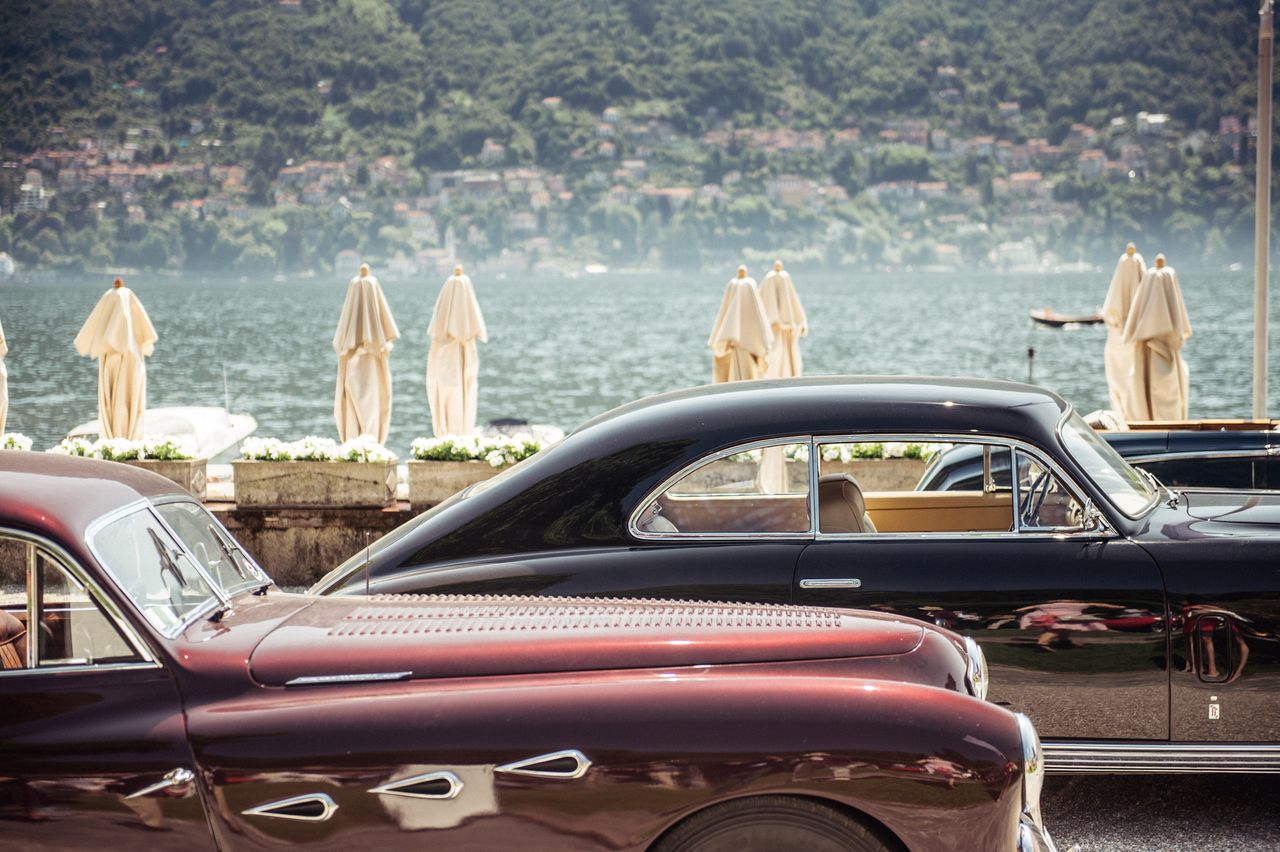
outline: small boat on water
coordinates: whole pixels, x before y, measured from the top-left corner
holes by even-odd
[[[257,421],[250,414],[232,414],[225,408],[213,406],[175,406],[148,408],[143,417],[143,437],[171,436],[183,439],[195,447],[198,456],[212,459],[229,450],[238,450],[239,443],[256,429]],[[100,435],[100,421],[95,419],[78,425],[67,434],[69,438],[78,437],[94,440]]]
[[[1051,327],[1062,327],[1068,325],[1089,325],[1103,323],[1103,318],[1099,312],[1088,314],[1059,314],[1050,307],[1038,309],[1030,309],[1029,314],[1031,319],[1037,323]]]

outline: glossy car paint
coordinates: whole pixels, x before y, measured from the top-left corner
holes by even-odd
[[[1136,522],[1115,509],[1070,457],[1056,430],[1069,405],[1043,389],[1009,383],[936,380],[826,378],[726,385],[667,394],[624,406],[594,420],[551,449],[475,492],[425,514],[371,547],[368,559],[342,566],[314,587],[320,593],[445,592],[650,596],[855,606],[920,617],[971,635],[982,644],[991,665],[992,699],[1030,713],[1045,740],[1167,742],[1280,742],[1267,704],[1274,701],[1272,638],[1280,627],[1280,520],[1242,494],[1219,495],[1220,512],[1256,524],[1208,522],[1195,515],[1198,495],[1157,506]],[[1105,515],[1106,527],[1094,533],[839,537],[796,535],[792,540],[657,540],[632,536],[626,529],[631,512],[663,481],[698,458],[755,440],[801,435],[922,434],[989,436],[1022,441],[1056,462]],[[1200,646],[1240,649],[1225,679],[1187,666],[1193,641]],[[1195,631],[1196,616],[1206,605],[1223,609],[1231,629],[1212,623],[1223,635]],[[803,589],[800,580],[858,577],[859,589]]]
[[[274,849],[285,843],[328,849],[398,847],[643,850],[681,819],[717,802],[759,794],[814,797],[861,815],[912,849],[1013,849],[1022,818],[1022,740],[1015,715],[964,694],[965,660],[953,635],[899,619],[817,608],[473,597],[324,599],[269,590],[238,595],[221,619],[200,618],[172,639],[153,632],[81,543],[98,513],[177,494],[164,480],[119,465],[15,454],[0,456],[0,528],[8,535],[27,534],[79,566],[141,637],[154,665],[83,671],[0,671],[1,840],[27,848]],[[585,773],[536,777],[503,769],[514,762],[576,748],[591,762]],[[294,797],[319,795],[337,807],[323,822],[255,815],[253,809]],[[461,785],[450,798],[417,798],[373,792],[389,783],[447,772]],[[130,799],[175,769],[192,769],[192,780]],[[338,678],[335,682],[288,686],[299,678]]]

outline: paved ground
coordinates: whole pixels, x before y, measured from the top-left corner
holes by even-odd
[[[1164,852],[1205,852],[1280,849],[1280,776],[1209,775],[1193,776],[1049,776],[1042,801],[1045,822],[1061,852],[1075,848],[1079,852],[1131,852],[1135,850],[1160,850]]]

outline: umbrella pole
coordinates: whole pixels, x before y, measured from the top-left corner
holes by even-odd
[[[1262,0],[1259,11],[1260,19],[1258,58],[1255,241],[1255,305],[1252,415],[1254,419],[1265,419],[1267,414],[1268,299],[1269,265],[1270,199],[1272,142],[1273,4],[1274,0]]]

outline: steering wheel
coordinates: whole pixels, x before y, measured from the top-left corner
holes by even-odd
[[[1033,525],[1033,521],[1038,515],[1049,493],[1052,483],[1049,471],[1044,470],[1037,477],[1022,496],[1020,501],[1019,514],[1022,525]]]

